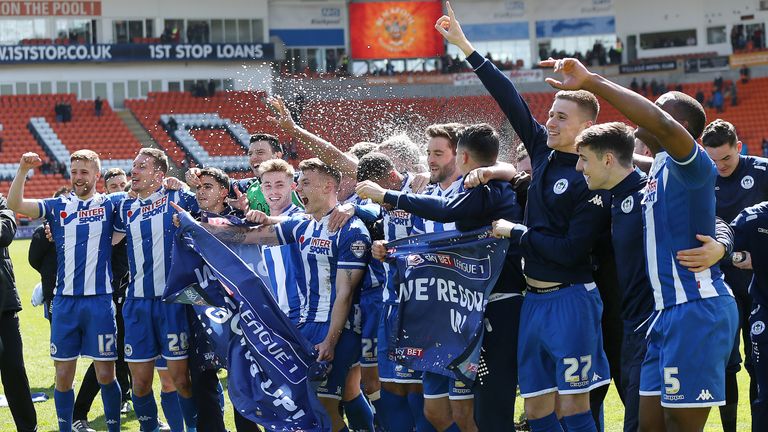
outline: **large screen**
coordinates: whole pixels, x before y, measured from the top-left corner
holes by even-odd
[[[349,8],[351,54],[354,59],[395,59],[442,56],[446,49],[442,37],[435,29],[434,24],[443,13],[441,1],[412,1],[410,2],[380,2],[350,3]]]

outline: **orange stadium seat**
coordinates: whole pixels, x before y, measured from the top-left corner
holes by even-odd
[[[345,150],[355,143],[362,141],[380,142],[394,134],[403,132],[418,138],[426,125],[437,122],[487,122],[497,128],[506,127],[504,116],[489,95],[440,98],[399,98],[356,100],[320,100],[307,103],[301,120],[305,127]],[[0,153],[0,163],[16,163],[21,153],[28,151],[44,153],[27,127],[31,117],[45,117],[68,150],[91,148],[105,159],[131,159],[141,145],[105,101],[102,117],[95,117],[92,101],[79,101],[69,94],[36,95],[0,96],[0,121],[5,151]],[[184,152],[158,124],[161,114],[217,113],[221,117],[243,125],[251,134],[258,131],[275,134],[285,143],[291,140],[266,119],[271,113],[263,102],[264,92],[231,91],[218,93],[211,98],[196,98],[188,93],[174,92],[151,92],[147,98],[126,101],[126,105],[158,144],[165,148],[171,158],[179,165],[185,157]],[[735,124],[741,140],[747,144],[750,153],[758,155],[763,138],[768,136],[761,110],[763,101],[768,99],[768,78],[756,78],[745,84],[737,83],[739,104],[732,107],[728,99],[723,114],[706,107],[708,121],[722,118]],[[219,130],[199,129],[191,133],[212,156],[238,156],[244,153],[242,147],[230,135]],[[49,196],[58,187],[68,182],[60,176],[37,174],[30,181],[27,189],[31,196]],[[553,97],[553,92],[523,94],[535,117],[544,123]],[[62,100],[72,104],[73,120],[68,123],[56,123],[53,106]],[[627,121],[615,108],[601,100],[600,122]],[[709,99],[712,89],[712,82],[684,83],[683,91],[693,96],[700,89]],[[314,155],[297,145],[298,158],[303,159]],[[7,191],[9,181],[0,182],[0,191]],[[234,177],[246,177],[249,173],[232,173]]]

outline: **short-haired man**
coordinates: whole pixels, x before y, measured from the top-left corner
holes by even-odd
[[[486,365],[488,373],[477,380],[473,388],[474,398],[474,424],[466,419],[456,419],[462,430],[510,430],[514,429],[514,406],[515,392],[508,391],[517,386],[516,345],[521,298],[524,285],[519,254],[510,253],[503,271],[488,300],[485,315],[490,330],[484,336],[481,362]],[[355,191],[363,198],[368,198],[431,220],[445,223],[454,222],[459,230],[469,230],[489,225],[495,220],[502,218],[519,221],[523,216],[511,184],[505,181],[492,180],[481,187],[455,193],[448,197],[432,195],[421,195],[386,189],[370,180],[359,183]],[[486,123],[464,127],[458,135],[455,159],[457,172],[463,176],[478,168],[496,165],[499,149],[499,137],[495,130]],[[455,408],[466,415],[466,409],[458,404],[452,404],[451,409]],[[456,427],[449,424],[442,427]]]
[[[751,333],[751,351],[746,355],[751,355],[754,380],[757,384],[757,396],[751,405],[752,431],[760,431],[768,429],[768,371],[768,365],[765,360],[760,354],[768,352],[768,334],[765,330],[768,319],[768,265],[768,200],[761,203],[744,209],[734,220],[732,224],[735,236],[735,249],[742,252],[749,252],[752,260],[754,271],[754,277],[749,292],[753,301],[753,310],[749,318]]]
[[[100,176],[100,160],[98,154],[90,150],[79,150],[70,155],[72,194],[43,200],[23,198],[27,171],[43,164],[36,153],[26,153],[22,156],[18,172],[11,186],[8,198],[9,208],[32,218],[45,217],[50,225],[57,248],[58,273],[56,290],[52,306],[51,353],[56,369],[56,388],[54,393],[59,429],[68,432],[72,429],[74,398],[73,384],[77,358],[81,356],[93,359],[97,380],[100,384],[107,426],[110,431],[120,431],[121,390],[115,378],[116,338],[115,310],[112,301],[112,231],[117,207],[123,198],[122,194],[105,195],[96,193],[96,185]]]
[[[624,431],[637,431],[639,418],[639,392],[641,367],[646,351],[646,336],[654,308],[651,284],[646,271],[646,255],[643,247],[642,212],[641,203],[648,176],[633,166],[633,148],[636,144],[633,130],[624,124],[616,122],[591,126],[577,136],[576,141],[579,158],[576,168],[583,174],[591,190],[603,189],[611,191],[611,239],[617,265],[620,264],[622,271],[618,273],[623,329],[621,348],[621,385],[624,389]],[[695,272],[703,271],[724,257],[733,241],[726,222],[718,219],[717,242],[708,237],[700,239],[705,245],[697,249],[680,251],[677,257],[681,264]]]
[[[165,190],[163,184],[169,165],[168,158],[160,149],[142,148],[134,159],[131,174],[131,190],[136,193],[136,198],[127,198],[120,203],[114,230],[126,233],[129,267],[131,276],[123,309],[125,324],[125,356],[130,368],[132,377],[134,409],[144,432],[155,432],[158,428],[157,408],[152,391],[152,384],[155,361],[161,355],[167,362],[168,372],[178,392],[162,392],[161,399],[167,402],[162,404],[172,409],[179,408],[188,431],[195,431],[197,411],[191,388],[188,367],[189,330],[184,305],[161,302],[161,297],[165,289],[176,227],[172,223],[173,212],[169,211],[169,203],[174,202],[184,209],[195,212],[199,209],[195,197],[190,192]],[[170,421],[171,414],[165,412]]]
[[[384,280],[381,299],[371,298],[372,302],[369,312],[373,312],[376,303],[381,303],[380,317],[376,330],[376,352],[377,372],[380,383],[380,400],[374,401],[380,421],[387,430],[409,430],[415,427],[419,429],[428,422],[423,413],[422,401],[422,372],[399,366],[388,358],[386,344],[377,342],[389,340],[389,333],[397,319],[398,288],[395,281],[394,273],[396,269],[387,262],[383,262]],[[371,152],[359,160],[356,177],[360,181],[371,181],[387,189],[410,191],[414,178],[412,174],[399,172],[390,158],[383,153]],[[370,215],[381,227],[383,240],[376,240],[373,245],[379,245],[411,235],[416,217],[409,212],[375,205],[371,210],[376,214]],[[358,202],[355,213],[365,218],[361,209],[372,206],[358,197]],[[368,293],[363,292],[361,303],[367,303]],[[363,338],[368,337],[368,331],[364,329]],[[366,313],[364,309],[363,314],[364,321]]]
[[[318,349],[318,360],[333,362],[328,379],[317,388],[320,401],[332,421],[334,431],[346,430],[338,409],[348,371],[360,354],[360,339],[350,327],[350,314],[354,297],[358,290],[370,257],[370,237],[362,222],[355,218],[350,219],[341,229],[331,232],[328,228],[330,211],[338,205],[337,194],[342,175],[339,170],[315,158],[302,161],[299,166],[301,173],[297,189],[305,207],[305,211],[311,218],[292,218],[280,221],[277,217],[251,213],[248,218],[263,225],[253,228],[206,226],[212,233],[227,241],[268,245],[297,243],[301,254],[305,281],[303,304],[305,313],[300,331]]]
[[[698,245],[698,234],[715,235],[715,165],[704,150],[695,143],[705,127],[706,117],[704,110],[696,100],[679,92],[668,92],[659,97],[655,104],[631,91],[587,70],[577,59],[541,61],[541,66],[552,67],[563,76],[562,82],[548,77],[547,82],[559,89],[586,89],[604,98],[639,128],[634,132],[656,155],[643,197],[644,235],[648,273],[653,291],[657,313],[649,329],[647,352],[642,366],[640,386],[640,430],[703,430],[711,406],[725,404],[725,372],[738,322],[736,303],[717,264],[695,274],[675,259],[677,250]]]
[[[472,390],[459,381],[440,374],[423,372],[423,383],[425,404],[424,409],[426,417],[437,430],[446,430],[454,423],[463,431],[474,431],[478,429],[474,421],[473,408],[474,398]],[[426,130],[427,142],[427,162],[430,178],[430,185],[424,193],[431,196],[449,198],[463,190],[463,177],[457,167],[456,160],[458,139],[464,125],[456,123],[429,125]],[[439,232],[457,229],[454,222],[442,223],[415,216],[413,230],[414,234]]]
[[[752,156],[740,155],[744,145],[738,138],[734,125],[721,119],[716,119],[705,128],[702,137],[702,143],[706,151],[717,167],[718,175],[715,183],[716,215],[726,221],[732,221],[743,209],[759,203],[768,200],[768,159]],[[749,324],[752,300],[748,291],[753,277],[751,257],[742,251],[733,255],[737,260],[723,263],[722,268],[725,280],[733,292],[739,308],[740,326],[745,347],[750,347]],[[737,332],[734,346],[726,373],[726,405],[720,408],[720,412],[725,432],[735,432],[738,401],[738,384],[736,378],[740,361],[739,336]],[[745,367],[752,378],[751,358],[747,356]],[[753,384],[749,400],[754,400],[756,389]],[[743,257],[743,261],[738,260]]]
[[[521,313],[518,351],[519,383],[529,424],[534,432],[560,426],[554,409],[557,402],[562,420],[568,429],[589,430],[589,422],[595,423],[590,406],[590,391],[609,384],[610,374],[608,362],[603,349],[601,322],[603,306],[594,278],[592,253],[596,242],[607,234],[609,213],[607,193],[589,191],[582,175],[575,170],[577,159],[574,141],[579,132],[595,123],[600,108],[595,96],[585,91],[558,92],[552,104],[546,125],[539,124],[512,82],[489,61],[476,52],[464,34],[449,4],[447,16],[442,16],[435,26],[447,41],[460,48],[484,85],[495,99],[528,151],[533,169],[532,180],[527,197],[525,225],[514,225],[525,262],[524,269],[528,287]],[[511,430],[511,425],[497,430]]]
[[[112,283],[113,290],[112,295],[115,307],[116,335],[116,350],[118,357],[115,363],[116,376],[122,392],[122,404],[121,413],[126,414],[130,408],[130,372],[124,358],[124,323],[122,315],[122,308],[125,298],[125,292],[128,282],[128,265],[125,238],[112,246],[112,255],[111,259],[113,276]],[[75,400],[73,415],[73,432],[83,432],[91,429],[87,419],[93,401],[97,395],[100,388],[96,379],[95,364],[91,364],[85,374]],[[104,173],[103,178],[107,194],[124,192],[127,182],[126,173],[120,168],[111,168]]]
[[[29,382],[24,362],[23,349],[18,313],[21,309],[21,302],[17,291],[14,272],[8,249],[16,234],[17,225],[15,213],[6,206],[6,199],[0,195],[0,347],[2,359],[0,363],[0,374],[15,427],[18,432],[37,432],[37,416],[31,399]]]
[[[223,411],[219,405],[220,389],[220,384],[217,373],[219,366],[215,361],[211,361],[211,347],[207,342],[206,329],[195,315],[195,311],[191,306],[187,306],[187,317],[190,331],[189,344],[189,363],[190,377],[197,406],[197,428],[202,431],[221,432],[226,432]],[[208,167],[201,169],[198,177],[200,184],[195,194],[199,209],[212,215],[230,215],[243,216],[240,212],[234,210],[227,204],[226,199],[229,193],[230,181],[229,176],[220,169]],[[235,409],[238,422],[245,420]]]
[[[230,181],[230,197],[238,199],[233,205],[244,212],[250,209],[264,212],[269,214],[269,207],[260,186],[260,165],[266,161],[274,159],[282,160],[283,154],[283,148],[277,137],[264,133],[251,134],[247,155],[254,177]],[[198,178],[200,174],[200,168],[190,168],[185,175],[186,183],[196,189],[200,184]],[[298,197],[293,196],[295,203],[299,205]]]

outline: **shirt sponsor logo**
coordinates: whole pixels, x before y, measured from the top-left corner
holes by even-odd
[[[388,212],[389,218],[389,222],[390,224],[406,226],[411,226],[411,213],[401,210],[392,210]]]
[[[630,195],[621,202],[621,209],[625,214],[629,214],[632,210],[634,206],[634,201],[633,196]]]
[[[651,204],[655,203],[657,199],[658,179],[654,178],[648,179],[648,181],[646,186],[644,190],[644,194],[642,204]]]
[[[139,217],[140,214],[141,220],[145,220],[157,215],[165,213],[167,210],[168,196],[164,196],[146,205],[141,206],[138,211],[128,210],[127,214],[129,221],[133,221]]]
[[[65,211],[60,211],[60,217],[62,226],[74,222],[77,224],[88,224],[98,222],[103,222],[105,218],[106,212],[104,207],[96,207],[96,208],[80,210],[70,214]]]
[[[396,350],[396,356],[399,358],[423,358],[424,350],[420,348],[404,347],[397,347]]]
[[[567,179],[563,178],[561,179],[560,179],[554,184],[553,188],[553,192],[558,195],[562,194],[563,193],[567,190],[569,183]]]
[[[332,240],[321,238],[312,237],[308,239],[308,253],[317,255],[332,256],[331,250]]]

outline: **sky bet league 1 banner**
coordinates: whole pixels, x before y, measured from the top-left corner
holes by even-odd
[[[396,2],[358,2],[349,4],[349,17],[351,53],[353,59],[398,59],[442,56],[445,52],[445,44],[442,37],[434,28],[437,19],[443,15],[442,1],[426,1]]]
[[[181,225],[177,233],[168,284],[163,297],[164,301],[193,304],[199,321],[212,346],[210,352],[220,358],[224,356],[229,375],[229,395],[234,407],[245,417],[269,430],[282,431],[310,431],[325,432],[330,430],[330,422],[317,398],[315,390],[309,381],[320,379],[327,371],[327,365],[316,363],[314,349],[282,312],[274,299],[270,289],[254,270],[263,266],[259,247],[255,245],[231,245],[237,252],[233,251],[184,213],[180,215]],[[232,222],[219,219],[208,223],[226,224]]]
[[[489,296],[501,272],[509,246],[509,240],[490,237],[490,227],[468,232],[451,231],[414,236],[389,243],[390,259],[396,263],[397,271],[396,282],[399,286],[399,304],[396,336],[387,342],[389,356],[398,363],[411,369],[438,373],[460,380],[468,386],[472,385],[477,375],[484,328],[484,311]]]
[[[29,63],[75,62],[181,61],[226,61],[271,60],[275,59],[274,45],[269,43],[216,43],[212,44],[104,44],[82,45],[22,45],[0,46],[0,64]]]

